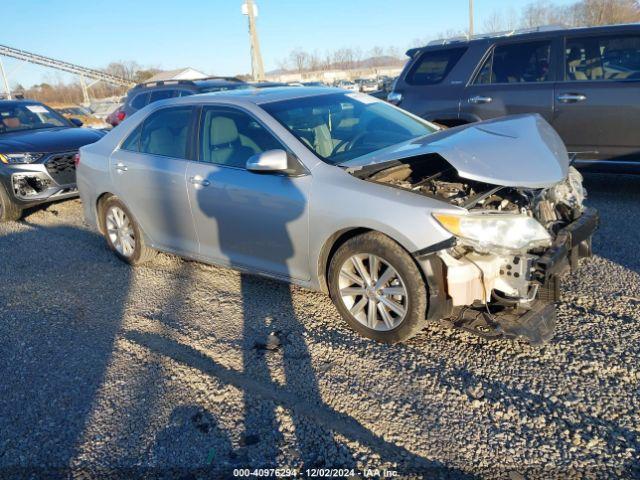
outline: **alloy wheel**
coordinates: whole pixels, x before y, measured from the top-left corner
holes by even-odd
[[[109,239],[111,243],[118,253],[125,257],[129,258],[134,254],[136,243],[135,232],[131,221],[123,209],[117,206],[111,206],[107,212],[106,219],[106,228]]]
[[[407,315],[408,307],[408,295],[404,280],[390,263],[377,255],[369,254],[357,254],[348,258],[341,267],[339,278],[339,289],[341,300],[354,318],[360,323],[371,329],[379,331],[389,331],[400,325]]]

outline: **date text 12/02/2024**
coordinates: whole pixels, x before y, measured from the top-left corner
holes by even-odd
[[[299,470],[291,468],[267,468],[263,469],[234,469],[233,474],[234,477],[271,477],[298,478],[341,478],[354,476],[358,474],[366,478],[391,478],[398,477],[398,472],[394,470],[388,470],[373,468],[360,471],[353,469],[310,468],[310,469]]]

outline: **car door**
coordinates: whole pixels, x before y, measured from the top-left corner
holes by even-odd
[[[579,152],[577,159],[600,159],[623,158],[636,161],[640,159],[640,140],[637,133],[640,128],[640,33],[622,33],[613,35],[572,35],[566,37],[564,52],[564,79],[555,84],[555,113],[553,125],[562,137],[570,151]]]
[[[514,114],[537,113],[544,117],[547,121],[551,121],[553,112],[554,48],[552,39],[538,39],[534,41],[501,43],[496,45],[487,52],[476,74],[464,90],[460,103],[460,118],[468,120],[482,120]]]
[[[306,280],[310,278],[308,258],[308,208],[307,201],[311,180],[311,175],[293,176],[270,173],[255,173],[245,170],[246,161],[253,155],[269,150],[285,148],[267,128],[248,112],[232,107],[204,106],[200,116],[198,142],[199,161],[190,163],[187,170],[188,187],[193,216],[200,243],[200,254],[214,262],[280,277]]]
[[[110,161],[111,175],[116,194],[123,200],[154,245],[178,253],[193,254],[198,252],[198,244],[195,229],[192,221],[186,184],[186,172],[188,160],[191,156],[190,140],[193,136],[194,126],[194,108],[189,106],[163,108],[152,113],[126,138],[121,147],[112,154]]]

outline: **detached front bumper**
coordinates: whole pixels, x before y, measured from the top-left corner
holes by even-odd
[[[587,208],[578,219],[559,231],[553,244],[536,262],[536,270],[535,275],[540,283],[546,283],[555,275],[562,274],[568,269],[575,269],[580,258],[592,256],[591,245],[591,238],[599,223],[599,215],[596,209]]]
[[[541,254],[504,257],[496,256],[478,260],[480,256],[473,256],[470,264],[452,258],[446,250],[418,259],[423,268],[430,290],[428,318],[435,320],[441,319],[446,324],[463,329],[487,338],[505,337],[526,339],[533,344],[543,343],[552,338],[555,327],[555,303],[559,298],[560,276],[577,267],[579,259],[592,256],[591,239],[599,223],[599,215],[595,209],[587,208],[578,219],[559,231],[551,247]],[[510,303],[496,300],[495,289],[511,286],[526,290],[531,297]]]

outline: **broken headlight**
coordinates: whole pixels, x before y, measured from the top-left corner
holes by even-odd
[[[448,231],[479,252],[510,251],[517,251],[528,250],[533,248],[550,246],[551,238],[548,232],[535,218],[519,214],[470,214],[466,215],[444,214],[433,214],[434,218]]]
[[[8,153],[6,154],[0,154],[0,162],[7,164],[23,164],[34,163],[40,159],[45,155],[42,153]]]

